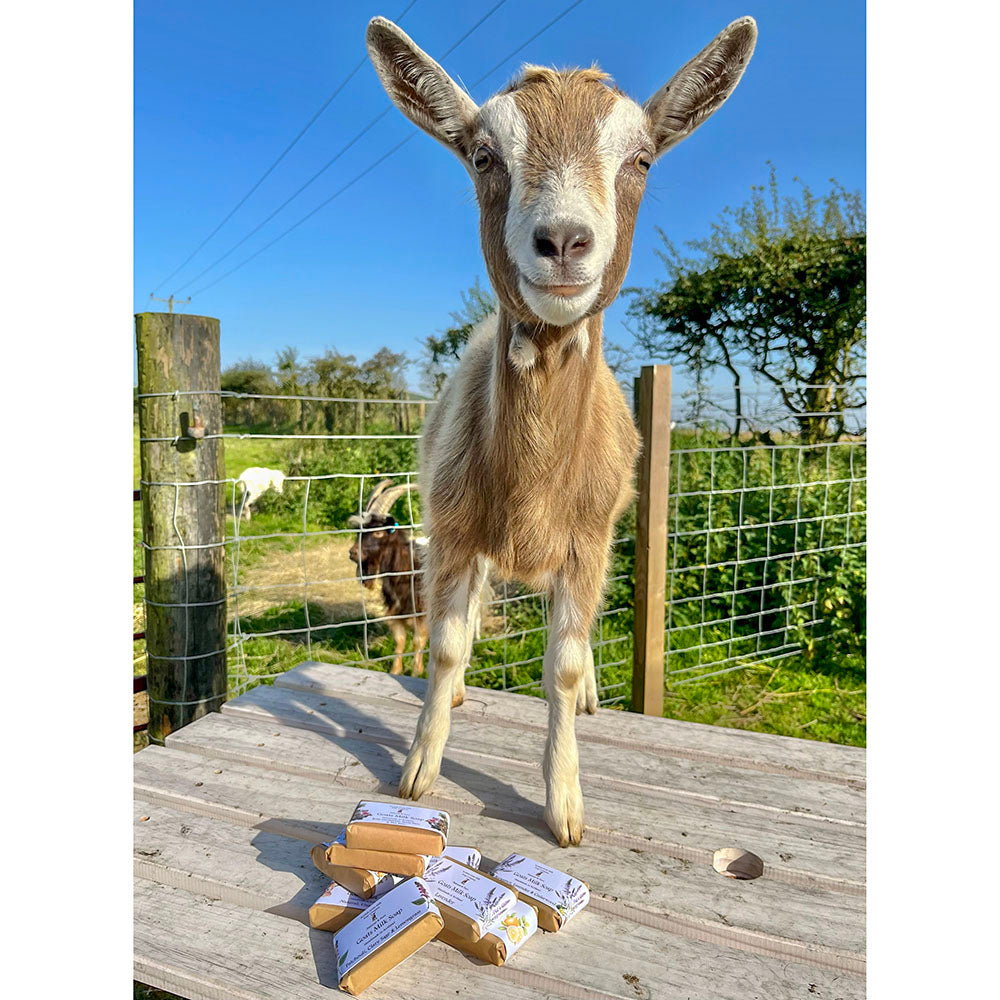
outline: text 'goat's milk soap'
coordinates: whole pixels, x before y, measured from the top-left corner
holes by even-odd
[[[424,879],[441,912],[447,931],[472,943],[479,941],[486,929],[511,911],[518,899],[515,893],[494,879],[474,869],[445,857],[429,858],[425,870]]]
[[[484,933],[477,942],[471,942],[449,931],[447,925],[438,935],[439,940],[465,953],[498,966],[504,965],[538,929],[538,917],[535,908],[528,903],[518,900],[510,911],[493,924],[485,928]]]
[[[427,887],[421,879],[415,878],[403,882],[371,904],[334,935],[340,989],[356,995],[438,935],[443,926],[443,919]]]
[[[519,898],[532,904],[537,909],[539,926],[546,930],[556,931],[588,904],[590,896],[589,889],[585,883],[563,872],[515,853],[510,855],[494,868],[493,876],[516,891]]]
[[[406,804],[360,801],[346,827],[346,845],[349,849],[421,854],[436,856],[441,854],[446,847],[450,818],[447,812]]]
[[[340,929],[366,909],[373,901],[362,897],[335,883],[331,884],[309,909],[309,922],[311,927],[328,931],[335,931]]]

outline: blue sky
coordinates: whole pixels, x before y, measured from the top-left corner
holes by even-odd
[[[364,358],[384,344],[417,358],[421,339],[446,325],[463,289],[485,274],[478,243],[478,214],[468,176],[458,161],[430,137],[419,135],[291,233],[219,283],[205,287],[295,223],[415,129],[395,108],[260,231],[199,279],[191,280],[251,231],[390,103],[367,61],[254,194],[173,280],[163,281],[221,221],[364,56],[364,28],[371,15],[397,16],[410,0],[332,4],[303,0],[288,3],[138,0],[135,7],[134,310],[150,309],[149,292],[194,297],[182,310],[221,318],[223,365],[248,356],[270,361],[276,349],[291,343],[308,356],[332,348]],[[754,58],[733,97],[706,125],[654,165],[639,214],[628,285],[649,285],[663,276],[656,225],[678,242],[703,236],[724,205],[745,201],[751,185],[766,180],[768,158],[775,163],[784,190],[796,175],[821,192],[833,176],[851,190],[865,186],[865,5],[860,2],[674,2],[586,0],[471,91],[480,102],[504,84],[523,61],[560,66],[598,63],[640,103],[731,20],[747,13],[757,18],[760,35]],[[570,4],[572,0],[508,0],[442,63],[450,73],[470,84]],[[417,0],[399,23],[431,55],[438,58],[498,1]],[[627,345],[625,302],[620,299],[606,314],[606,336]]]

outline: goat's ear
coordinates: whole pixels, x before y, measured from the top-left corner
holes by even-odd
[[[757,37],[757,26],[753,18],[748,16],[732,22],[707,46],[685,65],[643,105],[654,146],[654,155],[658,156],[686,138],[715,112],[736,88],[752,55]]]
[[[392,101],[409,119],[465,160],[471,154],[470,143],[478,109],[475,103],[448,75],[442,67],[424,52],[395,24],[382,17],[375,17],[368,25],[366,40],[369,55],[382,84]]]

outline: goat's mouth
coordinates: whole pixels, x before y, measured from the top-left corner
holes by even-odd
[[[573,298],[591,291],[598,279],[576,284],[551,284],[547,285],[538,283],[531,280],[522,273],[520,277],[525,284],[537,293],[551,295],[566,299]]]

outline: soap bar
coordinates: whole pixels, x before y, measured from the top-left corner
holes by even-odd
[[[526,902],[518,900],[512,909],[495,923],[489,926],[477,942],[471,942],[449,931],[447,924],[438,936],[439,940],[465,953],[498,966],[504,965],[538,929],[538,917],[535,908]]]
[[[331,863],[330,852],[334,847],[333,856],[342,861],[346,857],[353,858],[361,854],[367,856],[374,852],[349,852],[344,843],[343,830],[335,841],[317,845],[311,849],[310,856],[316,868],[328,877],[363,898],[375,897],[393,888],[407,873],[398,874],[376,869],[369,869]],[[481,853],[474,848],[456,846],[446,848],[443,855],[476,868],[481,861]],[[422,874],[424,865],[429,860],[428,856],[403,855],[400,859],[390,858],[390,864],[415,869],[411,874]]]
[[[345,832],[343,831],[333,842],[322,845],[325,856],[326,869],[317,863],[317,867],[331,878],[335,878],[329,869],[334,866],[362,869],[409,877],[422,875],[428,856],[419,854],[369,850],[352,849],[346,846]],[[316,861],[316,851],[314,847],[313,860]]]
[[[355,996],[438,935],[444,923],[439,910],[424,882],[419,877],[403,882],[371,904],[364,911],[334,934],[340,988]]]
[[[450,819],[447,812],[405,804],[370,801],[360,801],[346,827],[346,845],[349,849],[432,855],[440,855],[446,847]]]
[[[372,901],[361,897],[332,882],[327,889],[308,910],[310,927],[328,931],[337,931],[370,906]]]
[[[473,943],[479,940],[487,928],[509,913],[517,901],[516,893],[489,876],[465,865],[445,857],[431,857],[427,863],[423,878],[440,910],[447,930],[458,937]]]
[[[459,862],[473,869],[479,869],[482,858],[481,854],[477,849],[469,847],[449,846],[443,852],[442,856],[446,857]]]
[[[589,889],[585,883],[563,872],[513,852],[493,869],[493,875],[497,880],[515,890],[519,898],[534,906],[538,914],[538,924],[545,930],[556,931],[589,903]]]
[[[311,850],[310,855],[317,869],[343,887],[359,897],[366,899],[376,897],[393,888],[404,877],[377,870],[351,867],[329,863],[327,853],[332,844],[315,845]]]

